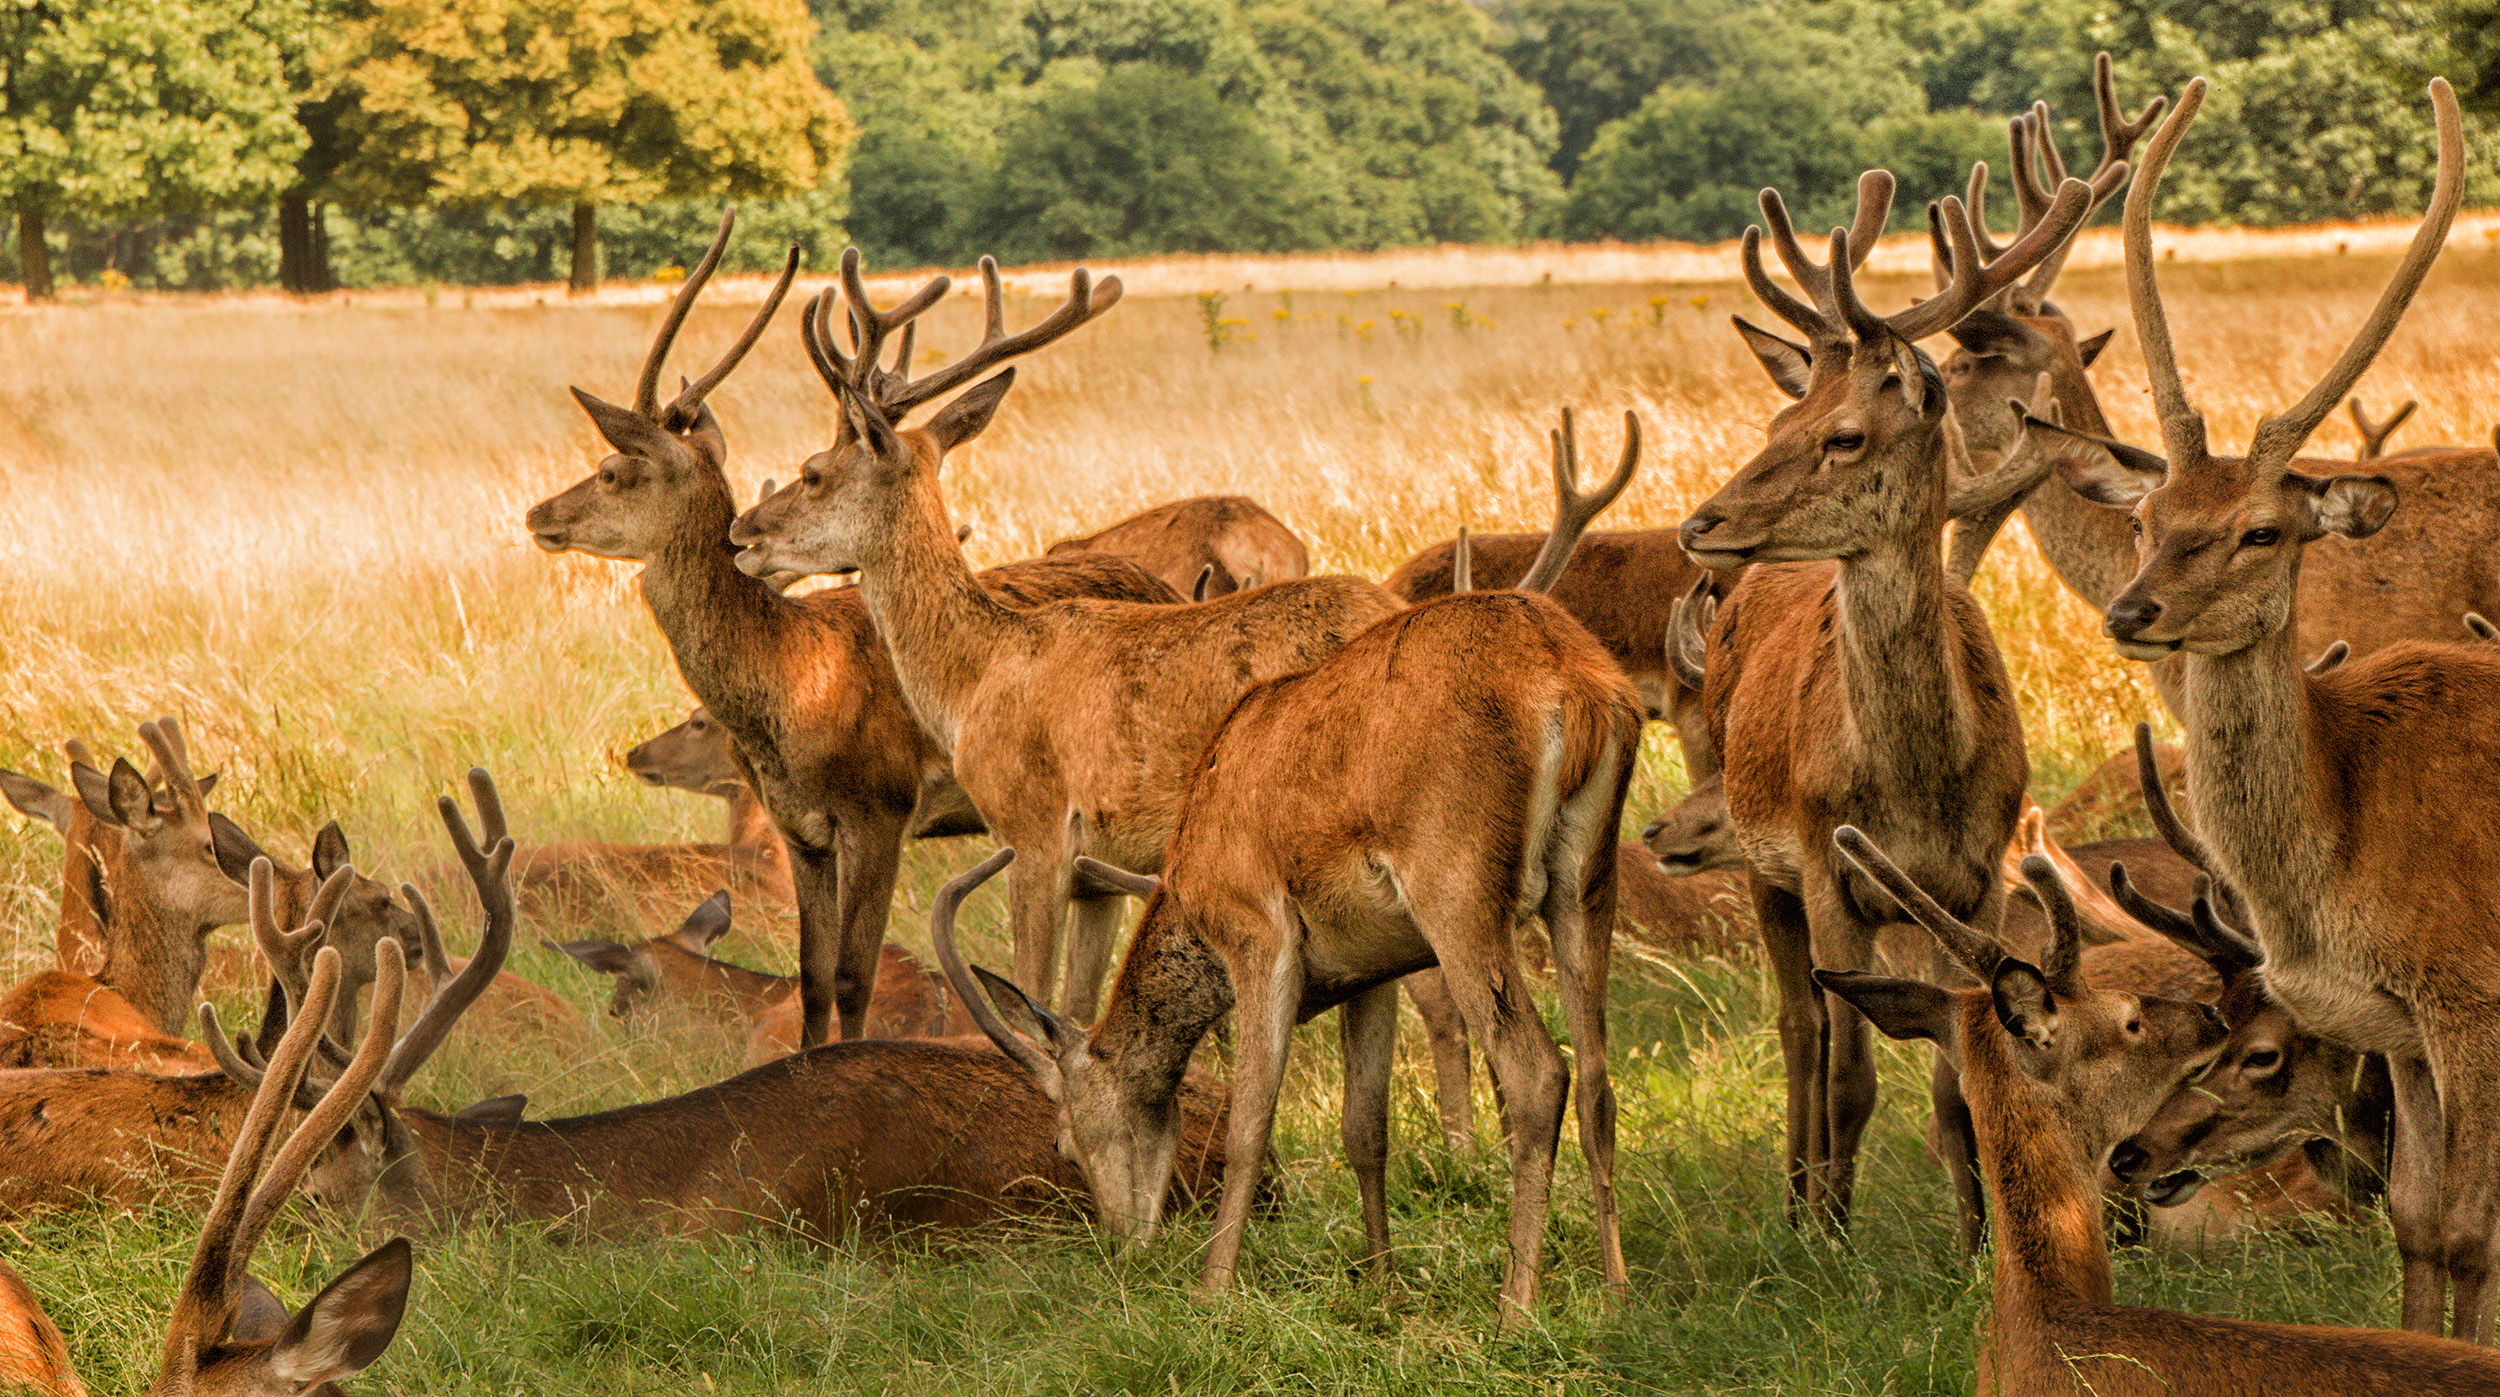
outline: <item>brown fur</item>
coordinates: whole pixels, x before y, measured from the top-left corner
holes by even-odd
[[[2099,765],[2048,813],[2049,836],[2063,843],[2075,844],[2110,838],[2116,828],[2135,822],[2144,805],[2139,763],[2132,747],[2114,754]],[[2183,747],[2158,742],[2153,749],[2173,804],[2185,818],[2193,819],[2192,805],[2184,797],[2186,758]],[[2173,905],[2185,905],[2183,898],[2156,897]]]
[[[62,1334],[16,1270],[0,1262],[0,1389],[31,1391],[49,1397],[85,1397],[86,1389],[75,1372]]]
[[[1202,573],[1212,567],[1205,596],[1209,599],[1259,585],[1304,577],[1309,573],[1308,550],[1300,538],[1255,501],[1239,496],[1200,496],[1159,505],[1088,535],[1054,542],[1044,551],[1048,557],[1077,552],[1100,552],[1130,559],[1183,597],[1191,597]]]
[[[160,1031],[119,994],[92,977],[56,970],[40,972],[0,997],[0,1068],[130,1067],[167,1072],[203,1071],[215,1066],[195,1042]]]
[[[176,1076],[136,1070],[60,1069],[0,1072],[0,1217],[20,1218],[34,1212],[100,1202],[116,1208],[147,1206],[173,1196],[204,1198],[209,1193],[253,1094],[211,1066],[206,1072]]]

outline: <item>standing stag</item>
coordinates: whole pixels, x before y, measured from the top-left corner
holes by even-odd
[[[2404,1267],[2404,1327],[2438,1333],[2453,1287],[2451,1334],[2490,1342],[2500,1248],[2500,1023],[2489,1007],[2500,986],[2500,861],[2487,832],[2500,825],[2500,654],[2487,644],[2394,643],[2314,677],[2300,665],[2300,578],[2307,546],[2328,535],[2367,538],[2387,524],[2399,497],[2387,475],[2312,476],[2293,469],[2295,454],[2385,344],[2442,246],[2462,194],[2464,134],[2446,81],[2430,84],[2440,143],[2438,176],[2425,219],[2367,322],[2303,400],[2258,425],[2246,457],[2215,457],[2180,376],[2155,274],[2150,224],[2157,179],[2202,100],[2198,80],[2152,144],[2124,221],[2130,297],[2169,460],[2165,474],[2111,469],[2086,482],[2107,503],[2133,505],[2139,571],[2109,606],[2105,626],[2125,656],[2180,664],[2190,788],[2213,867],[2242,898],[2262,950],[2267,990],[2308,1028],[2358,1049],[2386,1053],[2394,1081],[2396,1130],[2389,1203]]]
[[[725,215],[719,236],[675,297],[648,353],[630,409],[573,391],[613,451],[591,477],[530,508],[526,523],[539,547],[643,564],[640,588],[690,690],[735,737],[747,775],[786,842],[798,895],[804,1042],[825,1042],[838,1014],[842,1036],[857,1036],[866,1016],[903,840],[932,810],[951,803],[953,782],[943,752],[922,735],[906,705],[876,625],[850,588],[790,597],[739,570],[725,538],[738,509],[725,473],[726,441],[705,400],[760,336],[796,271],[795,249],[762,309],[719,363],[663,405],[659,396],[662,368],[679,329],[726,247],[731,220]],[[1020,565],[981,576],[980,586],[1005,588],[1000,573],[1013,573],[1023,601],[1079,595],[1172,601],[1169,591],[1124,560],[1082,556]]]
[[[1589,1164],[1605,1294],[1619,1305],[1626,1285],[1614,1193],[1614,1096],[1608,1079],[1605,992],[1615,915],[1613,842],[1644,716],[1640,698],[1604,651],[1562,608],[1533,589],[1459,594],[1392,615],[1311,668],[1253,686],[1203,749],[1157,883],[1086,860],[1084,872],[1143,892],[1148,904],[1103,1016],[1088,1034],[987,971],[976,986],[953,945],[952,912],[968,892],[1016,856],[1005,849],[942,893],[933,925],[939,961],[986,1031],[1059,1102],[1061,1124],[1108,1224],[1131,1243],[1151,1239],[1172,1165],[1172,1089],[1201,1038],[1229,1011],[1237,1030],[1225,1190],[1200,1283],[1216,1291],[1232,1284],[1295,1025],[1337,1007],[1345,1074],[1343,1143],[1360,1188],[1370,1270],[1386,1273],[1389,1254],[1385,1176],[1389,1079],[1399,978],[1436,965],[1472,1036],[1485,1045],[1502,1095],[1513,1187],[1508,1266],[1499,1297],[1505,1323],[1523,1322],[1535,1302],[1556,1145],[1572,1074],[1539,1017],[1517,956],[1520,927],[1532,917],[1546,925],[1572,1043],[1580,1139]],[[1558,570],[1585,519],[1567,482],[1550,560]],[[1619,493],[1634,457],[1631,448],[1607,494]]]
[[[1705,568],[1747,570],[1720,607],[1708,640],[1705,703],[1781,1004],[1779,1024],[1787,1086],[1786,1168],[1793,1212],[1847,1224],[1859,1141],[1873,1109],[1877,1081],[1863,1018],[1843,1000],[1825,1001],[1809,969],[1863,970],[1890,910],[1834,859],[1829,832],[1846,823],[1870,829],[1957,918],[1993,928],[2004,909],[1998,865],[2021,810],[2028,771],[2015,695],[1981,611],[1946,568],[1941,539],[1950,487],[1948,405],[1941,376],[1915,342],[1950,327],[2052,255],[2083,216],[2092,194],[2083,181],[2066,180],[2038,224],[1997,256],[1983,259],[1970,215],[1950,196],[1937,211],[1956,249],[1956,276],[1938,295],[1886,318],[1873,314],[1853,289],[1854,253],[1879,235],[1889,210],[1891,176],[1877,170],[1862,178],[1855,226],[1831,233],[1829,263],[1816,265],[1797,242],[1777,192],[1761,196],[1774,247],[1809,301],[1782,290],[1763,269],[1760,227],[1746,232],[1743,265],[1757,297],[1809,339],[1804,360],[1785,373],[1767,356],[1775,383],[1797,400],[1771,420],[1768,445],[1682,525],[1682,544]],[[1946,1060],[1934,1074],[1936,1112],[1969,1247],[1979,1245],[1983,1215],[1968,1129]]]
[[[831,331],[838,295],[828,287],[801,326],[812,359],[842,407],[843,427],[833,447],[806,460],[797,478],[739,518],[731,534],[747,573],[860,571],[858,595],[886,643],[913,711],[998,840],[1026,853],[1012,885],[1017,980],[1046,1003],[1054,1002],[1061,928],[1075,902],[1062,1008],[1090,1019],[1113,946],[1120,894],[1072,876],[1076,855],[1149,870],[1159,865],[1201,749],[1235,699],[1254,683],[1312,665],[1400,605],[1372,583],[1340,576],[1291,580],[1185,607],[1079,599],[1018,610],[980,586],[954,538],[938,473],[946,455],[982,433],[1015,379],[1012,366],[971,387],[912,429],[905,417],[994,367],[1067,335],[1117,304],[1120,283],[1074,272],[1069,299],[1033,328],[1007,335],[995,263],[981,262],[987,308],[982,340],[961,359],[910,379],[914,320],[947,290],[941,276],[890,312],[873,308],[853,249],[843,255],[840,301],[852,348],[846,355]],[[895,332],[901,331],[893,369],[879,362]]]

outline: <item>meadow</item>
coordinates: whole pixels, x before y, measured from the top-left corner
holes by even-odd
[[[604,451],[564,386],[625,399],[659,311],[651,299],[446,293],[307,301],[90,295],[0,318],[0,763],[58,785],[65,737],[138,756],[137,722],[180,715],[197,766],[225,773],[217,804],[290,858],[335,816],[367,871],[398,878],[445,858],[431,803],[474,764],[496,773],[521,841],[717,838],[716,803],[639,787],[616,758],[691,706],[623,564],[539,554],[519,524],[527,505],[582,476]],[[1956,1253],[1943,1181],[1921,1142],[1926,1053],[1890,1049],[1854,1234],[1844,1243],[1791,1231],[1780,1218],[1778,1065],[1767,992],[1742,952],[1699,962],[1621,955],[1614,996],[1632,1304],[1601,1313],[1577,1152],[1566,1148],[1540,1325],[1513,1335],[1492,1325],[1507,1182],[1482,1085],[1476,1150],[1439,1146],[1418,1029],[1400,1065],[1391,1179],[1397,1282],[1364,1285],[1352,1182],[1337,1160],[1333,1028],[1306,1031],[1279,1122],[1282,1216],[1254,1226],[1240,1292],[1214,1304],[1191,1295],[1202,1216],[1135,1258],[1074,1223],[953,1245],[809,1251],[774,1240],[581,1246],[511,1228],[426,1240],[402,1340],[359,1385],[364,1392],[1309,1393],[1427,1388],[1532,1394],[1962,1392],[1986,1273]],[[1115,312],[1026,366],[995,427],[949,462],[947,488],[976,566],[1011,560],[1160,500],[1208,491],[1252,494],[1310,540],[1316,569],[1376,576],[1457,528],[1542,529],[1550,511],[1546,434],[1564,405],[1579,410],[1584,455],[1611,460],[1627,408],[1647,429],[1641,473],[1602,527],[1670,526],[1752,452],[1780,399],[1725,323],[1755,310],[1727,250],[1678,281],[1602,281],[1556,250],[1477,286],[1407,286],[1389,261],[1363,286],[1335,265],[1294,291],[1291,267],[1161,266]],[[2303,392],[2364,313],[2388,269],[2376,242],[2307,236],[2168,267],[2165,286],[2191,386],[2224,444]],[[2159,705],[2014,523],[1977,584],[2020,691],[2038,799],[2051,804]],[[511,968],[575,999],[596,1024],[588,1049],[458,1038],[416,1087],[427,1105],[524,1090],[541,1117],[649,1099],[734,1071],[739,1045],[628,1031],[596,1017],[609,986],[538,943],[591,931],[525,924]],[[99,1391],[143,1384],[193,1221],[171,1210],[0,1227],[0,1250],[43,1297]],[[2392,1325],[2397,1265],[2381,1228],[2319,1227],[2201,1254],[2122,1255],[2122,1299],[2258,1318]],[[2489,235],[2462,229],[2364,387],[2375,409],[2422,400],[2397,446],[2488,440],[2499,371],[2484,342],[2500,273]],[[788,313],[714,399],[746,494],[830,441],[834,416]],[[13,979],[49,963],[61,848],[48,827],[0,822],[0,965]],[[2094,378],[2121,437],[2155,440],[2117,269],[2082,258],[2059,289],[2081,330],[2119,329]],[[260,1253],[263,1278],[294,1300],[360,1249],[354,1226],[302,1210]],[[892,934],[920,952],[935,885],[987,852],[983,840],[924,843],[910,852]],[[697,372],[750,315],[760,282],[720,286],[681,336],[679,369]],[[1631,833],[1683,790],[1673,741],[1653,728],[1624,822]],[[923,321],[924,352],[961,350],[979,329],[978,297],[955,296]],[[1005,960],[1000,900],[986,893],[966,913],[974,959]],[[733,959],[786,970],[788,945],[748,923],[728,945]],[[1062,286],[1043,272],[1016,274],[1011,322],[1046,312]],[[1928,285],[1898,270],[1869,280],[1869,303],[1896,306]],[[2348,457],[2355,435],[2339,416],[2311,449]],[[456,952],[476,935],[471,908],[447,917]],[[1880,265],[1914,267],[1917,245],[1896,242]]]

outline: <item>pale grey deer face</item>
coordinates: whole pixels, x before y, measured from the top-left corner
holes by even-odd
[[[1180,1115],[1176,1101],[1140,1102],[1132,1099],[1081,1045],[1060,1057],[1060,1151],[1082,1171],[1105,1226],[1127,1245],[1149,1242],[1158,1230],[1178,1151]]]

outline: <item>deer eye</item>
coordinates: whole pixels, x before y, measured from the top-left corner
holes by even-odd
[[[603,469],[599,472],[598,479],[601,484],[611,486],[615,485],[617,481],[616,473],[611,469]]]
[[[2143,529],[2140,517],[2130,514],[2128,520],[2132,534],[2138,537],[2142,535]]]
[[[821,473],[813,468],[809,468],[802,471],[802,483],[809,488],[814,488],[821,484]]]
[[[2267,1049],[2250,1053],[2244,1060],[2244,1065],[2251,1070],[2270,1070],[2280,1062],[2281,1055],[2278,1050]]]
[[[1826,450],[1838,452],[1846,452],[1858,450],[1865,445],[1866,439],[1863,433],[1852,431],[1844,431],[1829,436],[1824,444]]]
[[[2142,1033],[2143,1025],[2141,1019],[2130,1019],[2125,1025],[2125,1031],[2132,1035]]]
[[[2279,530],[2270,527],[2248,530],[2239,542],[2244,547],[2267,547],[2276,544],[2280,537]]]

